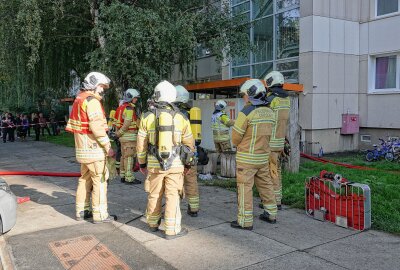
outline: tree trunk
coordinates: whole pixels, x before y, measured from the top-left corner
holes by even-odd
[[[295,173],[299,171],[300,159],[300,136],[299,115],[299,98],[297,94],[295,94],[290,96],[291,105],[289,121],[288,128],[288,138],[291,148],[291,152],[290,157],[285,169],[291,172]]]
[[[98,0],[91,0],[90,3],[90,10],[92,17],[93,25],[96,26],[97,26],[99,18],[99,9],[100,5]],[[104,48],[106,40],[104,36],[99,35],[98,37],[97,35],[97,41],[100,47],[100,48]]]

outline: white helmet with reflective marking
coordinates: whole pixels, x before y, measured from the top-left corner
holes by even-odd
[[[107,88],[109,87],[111,80],[105,75],[99,72],[90,72],[85,78],[82,84],[84,89],[91,90],[95,90],[97,86],[102,85],[104,85],[106,89]]]
[[[130,88],[125,91],[124,96],[123,98],[125,102],[129,102],[133,100],[135,98],[139,97],[140,95],[139,91],[135,89],[131,88]]]
[[[220,111],[224,110],[227,106],[227,105],[226,101],[222,100],[218,100],[215,105],[215,109],[219,111]]]
[[[284,77],[281,72],[275,71],[271,71],[273,72],[268,73],[264,79],[267,85],[267,87],[280,86],[282,86],[284,83]]]
[[[245,81],[240,88],[240,94],[243,95],[247,95],[250,97],[255,97],[261,93],[267,92],[266,91],[266,89],[264,85],[261,80],[257,79],[250,79],[246,81]]]
[[[186,88],[180,85],[177,85],[176,88],[177,93],[177,97],[175,102],[179,102],[186,103],[189,101],[189,93]]]
[[[157,102],[166,102],[170,103],[175,102],[177,95],[177,91],[175,87],[169,82],[165,80],[161,82],[155,87],[154,94],[154,101]]]

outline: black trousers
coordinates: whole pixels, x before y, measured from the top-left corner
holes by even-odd
[[[35,132],[35,140],[38,141],[39,141],[40,132],[40,128],[34,128]]]

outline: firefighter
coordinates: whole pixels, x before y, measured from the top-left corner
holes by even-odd
[[[231,146],[229,130],[231,126],[232,126],[236,123],[228,117],[224,111],[228,104],[223,100],[218,100],[215,105],[215,110],[212,116],[212,125],[213,135],[215,147],[217,152],[220,153],[231,150]]]
[[[197,178],[197,166],[192,166],[184,176],[184,187],[185,195],[188,201],[188,208],[187,213],[192,217],[197,217],[199,209],[199,192]],[[182,113],[192,122],[190,112],[191,108],[188,104],[189,98],[189,93],[182,85],[176,86],[177,96],[175,103]],[[197,142],[202,138],[194,138],[197,146]],[[201,123],[198,124],[194,123],[190,125],[201,125]],[[193,135],[197,134],[192,130]]]
[[[121,179],[121,183],[125,183],[125,178],[124,180],[121,176],[120,170],[121,172],[121,165],[123,169],[123,159],[121,164],[122,155],[121,152],[122,152],[121,148],[121,144],[118,137],[115,134],[115,132],[114,131],[115,142],[117,148],[116,150],[116,154],[115,156],[116,160],[115,165],[116,163],[116,168],[117,172]],[[119,116],[121,112],[122,107],[119,107],[123,104],[123,100],[119,100],[119,105],[116,110],[114,115],[114,119],[115,131],[116,131],[118,123]]]
[[[148,201],[146,213],[146,219],[151,231],[156,232],[161,221],[162,199],[164,193],[165,197],[165,211],[164,215],[165,235],[166,239],[172,239],[188,234],[187,229],[181,228],[180,196],[183,191],[183,173],[190,169],[190,162],[194,156],[194,140],[191,131],[189,120],[182,114],[176,106],[172,104],[176,98],[176,88],[170,83],[166,81],[162,81],[155,87],[154,98],[154,109],[143,114],[140,123],[137,144],[137,154],[141,172],[145,175],[149,174],[145,181],[145,191],[148,192]]]
[[[118,176],[120,173],[120,169],[121,149],[121,145],[119,140],[115,133],[116,133],[116,129],[117,121],[115,117],[116,111],[117,110],[111,110],[109,116],[108,126],[109,130],[108,134],[111,141],[111,142],[114,141],[117,148],[115,155],[115,166]]]
[[[118,109],[117,129],[116,136],[118,137],[121,144],[121,148],[122,160],[120,170],[121,182],[128,184],[140,184],[142,181],[135,179],[133,172],[133,168],[135,164],[136,152],[136,145],[138,126],[138,121],[135,104],[139,98],[140,94],[138,90],[130,88],[125,91],[124,96],[123,103]]]
[[[96,72],[90,72],[83,81],[83,87],[75,99],[66,130],[70,132],[74,133],[75,143],[76,159],[81,165],[81,176],[78,184],[76,198],[76,220],[87,219],[93,217],[93,223],[111,222],[107,207],[107,181],[109,174],[106,165],[106,160],[107,156],[113,157],[114,155],[107,133],[108,128],[104,110],[101,104],[102,95],[105,89],[109,89],[110,79],[102,73]]]
[[[290,100],[287,93],[284,89],[283,91],[284,77],[280,72],[273,71],[266,75],[265,80],[268,89],[267,102],[275,114],[276,124],[271,137],[270,144],[271,152],[269,161],[270,165],[271,176],[274,184],[274,190],[278,209],[281,210],[282,196],[282,190],[281,167],[280,160],[283,156],[284,152],[285,140],[290,110]]]
[[[246,105],[239,114],[235,122],[232,132],[232,142],[237,148],[236,161],[237,167],[236,171],[237,179],[238,207],[238,211],[237,220],[231,222],[231,227],[248,230],[253,230],[253,185],[255,183],[264,204],[264,212],[259,218],[270,223],[276,223],[276,218],[277,210],[272,181],[270,175],[268,161],[270,150],[268,142],[269,142],[275,123],[274,116],[274,112],[264,104],[264,99],[266,94],[266,90],[262,82],[256,79],[247,80],[241,87],[240,91],[246,103],[250,101],[250,104]]]

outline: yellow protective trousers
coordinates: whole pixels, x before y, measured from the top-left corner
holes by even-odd
[[[81,212],[85,210],[90,211],[92,208],[93,214],[93,219],[99,221],[104,219],[108,217],[107,196],[107,180],[109,176],[105,161],[98,161],[91,163],[81,163],[81,176],[79,179],[76,196],[76,216],[79,217]]]
[[[276,200],[277,205],[281,205],[282,201],[282,185],[281,170],[281,166],[279,158],[281,152],[278,152],[272,151],[270,155],[269,163],[271,174],[272,181],[274,186],[274,192]]]
[[[257,168],[248,168],[248,165],[244,166],[237,164],[237,184],[238,206],[238,211],[237,220],[239,225],[243,227],[248,227],[253,226],[253,186],[255,184],[262,200],[265,211],[269,213],[271,218],[276,218],[277,213],[277,209],[272,182],[268,166],[260,166]]]
[[[135,166],[136,150],[136,141],[130,141],[128,142],[121,142],[121,152],[122,158],[121,156],[120,175],[121,177],[125,177],[125,181],[128,182],[133,182],[135,179],[133,172],[134,164]]]
[[[148,192],[148,201],[146,213],[146,220],[150,227],[158,227],[161,217],[163,195],[165,195],[165,211],[164,215],[165,233],[167,235],[177,235],[181,230],[180,194],[182,193],[183,185],[183,172],[173,169],[171,173],[171,169],[167,171],[159,171],[149,170],[149,174],[146,180],[145,187],[146,192]]]
[[[222,153],[227,151],[231,151],[232,149],[230,140],[226,141],[224,141],[218,142],[214,141],[215,146],[217,154],[218,153]]]
[[[199,209],[199,192],[197,178],[197,166],[192,166],[186,175],[184,175],[184,187],[186,198],[187,196],[188,203],[192,212],[197,212]]]

